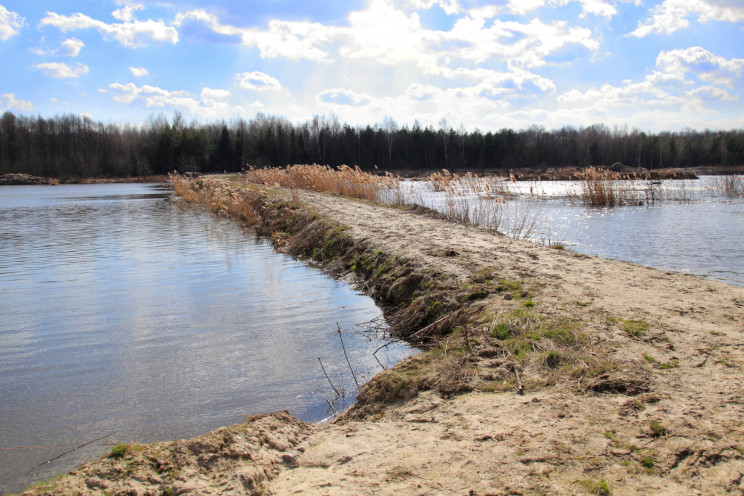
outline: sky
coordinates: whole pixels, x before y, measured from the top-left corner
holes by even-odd
[[[0,112],[48,117],[68,113],[87,115],[96,121],[140,124],[161,113],[170,118],[178,110],[186,120],[204,123],[254,118],[257,113],[284,117],[294,124],[333,114],[343,123],[363,126],[395,121],[400,127],[417,125],[472,130],[583,127],[597,124],[652,132],[744,128],[744,0],[354,0],[313,2],[285,0],[144,0],[137,2],[114,0],[0,0]]]

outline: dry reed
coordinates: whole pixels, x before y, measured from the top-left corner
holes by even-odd
[[[270,168],[258,169],[251,167],[243,175],[247,181],[272,186],[278,186],[295,189],[299,188],[319,192],[329,192],[351,197],[373,201],[381,201],[392,198],[400,200],[403,195],[394,193],[400,189],[400,178],[387,173],[383,176],[375,175],[364,172],[358,167],[353,168],[344,165],[336,169],[330,167],[315,164],[311,165],[294,165],[283,168]]]
[[[259,216],[251,205],[251,201],[255,200],[257,194],[245,188],[241,188],[234,184],[221,181],[219,182],[212,178],[208,177],[193,179],[176,174],[170,174],[169,178],[176,194],[186,202],[206,204],[217,214],[227,217],[235,217],[252,225],[259,220]]]

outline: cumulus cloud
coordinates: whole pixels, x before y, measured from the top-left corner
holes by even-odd
[[[714,113],[710,104],[735,100],[736,96],[721,86],[732,88],[741,87],[744,59],[728,59],[718,56],[699,47],[693,47],[686,49],[663,51],[658,55],[656,62],[657,69],[640,81],[624,80],[621,85],[606,84],[583,91],[571,90],[559,95],[556,101],[567,109],[573,109],[577,115],[592,113],[599,119],[610,118],[624,110],[636,112],[630,109],[641,109],[648,114],[652,113],[661,119],[653,126],[664,128],[671,113],[676,112],[689,118],[699,118],[701,113]],[[669,114],[663,117],[653,112],[663,110]],[[713,84],[699,84],[702,81]]]
[[[112,14],[113,17],[121,21],[126,22],[130,22],[134,21],[134,12],[138,10],[143,10],[144,6],[141,4],[128,4],[123,7],[114,11]]]
[[[231,92],[227,90],[217,89],[213,89],[206,87],[199,93],[202,99],[216,100],[229,98],[231,96]]]
[[[371,98],[369,95],[363,94],[359,94],[353,91],[346,89],[336,88],[338,89],[331,89],[320,92],[316,97],[316,101],[320,104],[332,104],[350,106],[359,106],[364,105],[370,102]]]
[[[7,93],[0,95],[0,113],[14,108],[23,111],[29,111],[33,109],[33,105],[29,102],[21,99],[17,99],[14,93]]]
[[[161,20],[155,21],[150,19],[143,21],[133,20],[131,10],[128,16],[120,13],[118,17],[130,19],[124,22],[109,24],[80,13],[67,16],[49,12],[41,21],[40,26],[53,26],[58,28],[63,32],[86,29],[95,29],[106,39],[113,39],[125,46],[132,48],[144,47],[152,43],[169,43],[176,44],[178,40],[178,34],[175,28],[167,25]]]
[[[48,77],[64,79],[65,78],[77,78],[89,72],[89,69],[86,65],[78,63],[74,67],[68,66],[66,63],[52,62],[34,65],[35,68],[42,71]]]
[[[655,64],[666,73],[672,74],[681,79],[688,73],[694,74],[702,80],[716,84],[731,87],[744,83],[744,59],[738,58],[727,59],[716,55],[700,47],[692,47],[685,49],[680,49],[660,52]]]
[[[138,86],[132,83],[123,84],[119,83],[111,83],[108,88],[113,94],[113,101],[127,105],[142,104],[149,109],[162,109],[166,108],[183,109],[194,115],[207,119],[216,119],[223,118],[227,115],[246,114],[257,109],[257,104],[243,105],[236,105],[232,102],[222,100],[230,95],[229,91],[206,88],[202,89],[201,94],[197,97],[184,90],[171,91],[154,86],[148,85]]]
[[[272,90],[276,90],[281,88],[281,84],[278,80],[267,74],[257,71],[246,72],[235,75],[236,84],[240,87],[244,89],[259,91]]]
[[[19,33],[20,29],[25,25],[25,19],[15,12],[10,11],[0,4],[0,40],[6,40]]]
[[[143,77],[149,75],[149,71],[146,68],[142,67],[131,67],[130,65],[129,69],[133,76],[136,77]]]
[[[44,55],[64,57],[77,57],[85,45],[81,40],[74,38],[70,38],[62,42],[61,46],[53,50],[43,50],[39,49],[33,51],[38,55]]]
[[[318,23],[286,21],[276,19],[269,22],[266,29],[246,28],[239,28],[221,23],[217,17],[201,9],[197,9],[185,13],[179,14],[174,21],[174,26],[182,26],[189,21],[198,22],[221,36],[239,38],[245,45],[258,47],[262,58],[275,58],[302,59],[318,61],[328,59],[328,52],[322,47],[331,40],[331,33],[335,29]]]
[[[652,17],[639,23],[637,29],[630,33],[629,36],[643,37],[653,33],[670,34],[678,30],[689,27],[691,17],[697,17],[698,22],[704,23],[711,21],[717,21],[735,23],[744,21],[744,4],[728,0],[665,0],[654,8]]]

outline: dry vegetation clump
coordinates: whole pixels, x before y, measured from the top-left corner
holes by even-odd
[[[259,192],[244,187],[240,187],[235,183],[229,183],[208,177],[193,179],[176,174],[172,174],[168,177],[176,193],[183,201],[200,204],[207,207],[218,215],[237,218],[249,224],[254,224],[260,219],[255,207],[262,200]]]
[[[272,186],[279,186],[287,188],[299,188],[319,192],[328,192],[371,201],[383,201],[383,199],[397,198],[402,202],[402,195],[390,194],[400,190],[400,179],[387,172],[384,176],[375,175],[364,172],[357,166],[353,168],[343,165],[337,169],[314,164],[312,165],[294,165],[283,168],[268,168],[258,169],[251,167],[243,175],[247,181]]]
[[[713,189],[723,195],[732,198],[744,197],[744,177],[734,174],[735,175],[724,176],[716,179],[714,184]]]
[[[477,225],[494,232],[499,232],[520,239],[527,239],[534,233],[541,214],[541,207],[531,190],[530,196],[517,202],[510,201],[518,197],[509,187],[509,182],[497,177],[480,177],[470,172],[463,175],[453,174],[445,169],[440,173],[433,173],[426,179],[433,192],[445,194],[445,212],[448,217],[462,223]]]

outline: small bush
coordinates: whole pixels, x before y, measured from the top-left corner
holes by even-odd
[[[641,465],[645,468],[650,469],[654,467],[654,461],[652,457],[648,456],[643,456],[639,461]]]

